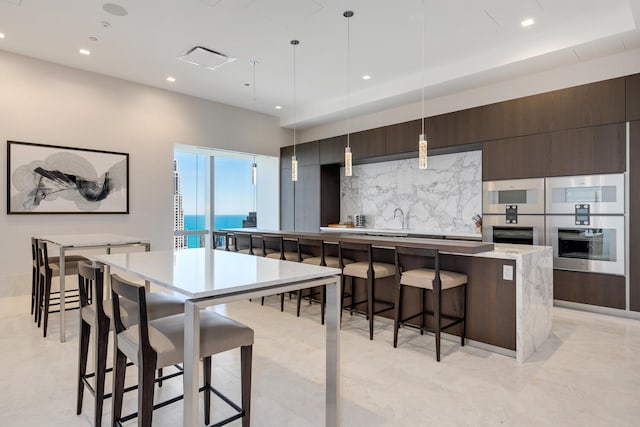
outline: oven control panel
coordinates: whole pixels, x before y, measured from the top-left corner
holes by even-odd
[[[506,205],[505,207],[506,223],[509,224],[517,224],[518,222],[518,205]]]
[[[590,225],[590,204],[575,204],[575,225]]]

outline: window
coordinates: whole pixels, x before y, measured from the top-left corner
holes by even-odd
[[[279,157],[255,156],[250,154],[180,145],[175,145],[174,153],[174,248],[179,249],[203,247],[210,247],[209,241],[212,229],[244,228],[253,227],[275,230],[279,229]],[[252,165],[255,160],[258,166],[257,186],[251,183]]]

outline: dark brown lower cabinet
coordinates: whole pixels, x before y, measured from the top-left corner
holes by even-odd
[[[516,350],[516,281],[502,280],[503,265],[512,265],[515,271],[515,261],[510,260],[452,255],[442,255],[440,268],[468,274],[469,280],[467,294],[468,295],[466,335],[468,339],[512,350]],[[420,311],[420,290],[406,286],[403,290],[403,318]],[[447,294],[443,301],[442,312],[451,314],[459,312],[462,301],[461,289],[451,290],[451,295]],[[393,302],[394,288],[394,278],[388,278],[377,281],[376,298]],[[365,285],[364,280],[357,280],[356,300],[363,300]],[[460,336],[461,329],[457,326],[445,332]],[[426,303],[428,307],[432,307],[432,300],[427,292]],[[393,318],[393,310],[380,315],[384,317]],[[427,325],[432,325],[432,320],[427,319]],[[362,304],[359,310],[364,310],[366,305]],[[418,325],[419,320],[413,322]]]
[[[554,270],[554,299],[611,308],[621,309],[625,309],[625,277],[605,274],[559,270]]]

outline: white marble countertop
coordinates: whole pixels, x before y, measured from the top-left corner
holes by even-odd
[[[523,245],[496,243],[493,251],[483,252],[475,254],[472,256],[502,259],[517,259],[525,255],[544,252],[546,250],[552,251],[552,246],[543,246]]]
[[[378,229],[354,227],[350,228],[334,227],[320,227],[320,232],[325,232],[351,234],[363,234],[387,236],[395,236],[402,237],[410,235],[413,236],[444,236],[458,238],[466,238],[481,239],[483,234],[479,233],[451,232],[439,231],[421,231],[409,229]]]

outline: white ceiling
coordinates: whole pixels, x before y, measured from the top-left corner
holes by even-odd
[[[345,118],[347,105],[347,19],[341,16],[346,9],[355,11],[350,21],[350,115],[368,113],[420,100],[423,79],[427,98],[523,74],[640,48],[640,0],[425,0],[425,14],[420,0],[0,0],[0,49],[119,78],[278,116],[283,127],[293,124],[293,56],[292,39],[301,40],[296,50],[296,124],[300,128]],[[204,46],[238,59],[214,71],[176,60],[194,46]],[[124,7],[127,16],[110,15],[102,6],[108,2]],[[425,24],[425,69],[422,73],[421,39],[423,16]],[[252,60],[258,61],[256,71],[255,102],[252,95]],[[531,16],[536,23],[524,29],[519,22]],[[79,48],[90,49],[91,56],[78,55]],[[178,79],[174,84],[166,81],[167,75]],[[373,77],[368,81],[360,79],[365,73]]]

